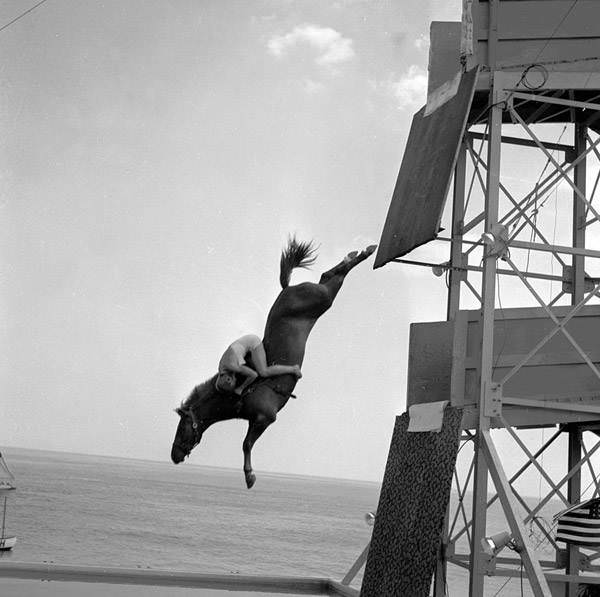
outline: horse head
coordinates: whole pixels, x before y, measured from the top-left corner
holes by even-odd
[[[229,396],[218,391],[215,385],[217,375],[194,388],[190,395],[175,411],[180,417],[171,451],[171,459],[175,465],[181,463],[201,441],[204,431],[214,423],[220,421],[237,417],[236,402]]]
[[[192,407],[187,407],[183,405],[174,410],[180,417],[171,451],[171,458],[174,464],[178,464],[183,461],[200,442],[204,431],[203,426],[204,421],[197,417]]]
[[[171,458],[174,464],[178,464],[183,461],[200,442],[204,432],[214,421],[211,411],[212,395],[217,392],[212,379],[195,387],[189,396],[175,411],[180,417],[171,451]]]

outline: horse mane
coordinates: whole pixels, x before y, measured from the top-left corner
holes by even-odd
[[[195,386],[190,394],[181,404],[181,408],[189,408],[195,406],[199,402],[217,392],[215,385],[218,374],[216,374],[209,379]]]
[[[289,236],[287,246],[283,249],[280,260],[280,283],[282,288],[287,288],[289,284],[291,274],[293,269],[298,268],[303,268],[307,269],[314,264],[317,258],[316,251],[317,250],[312,241],[305,242],[296,240],[295,236]]]

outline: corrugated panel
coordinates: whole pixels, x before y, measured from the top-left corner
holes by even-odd
[[[426,107],[422,108],[414,117],[396,184],[379,245],[374,267],[381,267],[393,259],[406,254],[418,246],[434,239],[437,235],[445,201],[472,100],[477,76],[477,68],[463,74],[456,95],[429,115],[425,115]]]

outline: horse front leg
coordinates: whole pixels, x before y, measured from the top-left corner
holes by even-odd
[[[249,422],[249,427],[243,443],[244,463],[244,471],[246,483],[248,489],[252,488],[256,481],[256,477],[253,471],[251,461],[251,451],[255,442],[273,421],[262,417]]]

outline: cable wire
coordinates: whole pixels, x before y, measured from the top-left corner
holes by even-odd
[[[0,28],[0,32],[7,28],[14,23],[34,10],[41,5],[47,1],[48,0],[41,0],[41,1],[18,16],[12,20],[1,27]]]
[[[552,33],[542,48],[538,53],[535,60],[532,62],[536,62],[537,60],[544,51],[550,42],[554,37],[560,27],[561,26],[577,4],[578,0],[574,0],[572,4],[561,20],[557,25]]]
[[[499,589],[494,593],[493,597],[497,597],[500,593],[513,578],[512,577],[508,577],[507,579]]]

